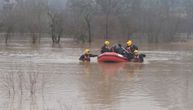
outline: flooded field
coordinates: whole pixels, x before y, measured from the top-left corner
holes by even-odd
[[[98,63],[96,58],[92,59],[91,63],[80,63],[78,59],[82,52],[84,46],[79,47],[67,45],[55,48],[48,44],[36,46],[24,45],[21,42],[6,46],[1,44],[0,51],[0,110],[192,110],[193,106],[193,51],[193,47],[189,45],[172,44],[164,45],[140,45],[142,52],[146,54],[145,62],[141,64],[137,63]],[[97,55],[100,51],[91,51]],[[100,47],[98,46],[90,50],[95,50]]]

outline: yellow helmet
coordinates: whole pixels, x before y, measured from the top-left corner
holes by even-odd
[[[104,43],[105,45],[109,45],[111,43],[109,41],[105,41]]]
[[[134,53],[137,54],[138,54],[138,50],[134,50]]]
[[[132,45],[132,41],[130,40],[128,40],[127,45],[130,46]]]
[[[89,54],[90,50],[89,49],[85,49],[84,52],[84,54]]]

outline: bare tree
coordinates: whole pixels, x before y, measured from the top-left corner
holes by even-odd
[[[104,14],[105,18],[104,20],[105,22],[105,38],[106,40],[108,36],[109,37],[110,32],[109,27],[110,23],[109,19],[110,21],[110,17],[114,12],[118,11],[116,10],[120,8],[118,7],[119,1],[117,0],[95,0],[97,4],[99,7],[100,11]],[[102,14],[101,16],[103,16]]]
[[[123,0],[120,7],[121,7],[121,15],[120,13],[119,18],[122,28],[123,32],[126,33],[126,34],[128,37],[136,32],[140,30],[141,26],[140,21],[141,17],[142,19],[141,14],[143,14],[143,12],[141,12],[141,4],[143,4],[142,0]]]
[[[45,14],[47,10],[46,9],[46,2],[43,0],[26,0],[24,1],[19,1],[17,4],[16,11],[17,9],[18,20],[17,24],[18,26],[17,28],[19,32],[24,34],[25,33],[30,33],[26,35],[29,35],[32,39],[32,44],[37,43],[38,40],[40,43],[41,34],[42,34],[44,30],[43,28],[45,28],[47,23]]]
[[[193,28],[193,9],[192,4],[193,6],[193,0],[186,0],[182,3],[184,3],[185,9],[185,14],[180,15],[182,16],[186,16],[186,19],[184,19],[186,24],[187,29],[186,27],[185,31],[187,32],[187,39],[189,39],[191,34],[192,34]]]
[[[63,19],[64,19],[62,13],[55,12],[51,11],[49,11],[48,14],[50,21],[50,27],[51,35],[53,43],[60,43],[60,39],[63,34],[64,31],[62,30],[64,29],[63,26],[63,22],[64,24]]]
[[[46,11],[46,3],[45,5],[44,1],[40,0],[35,0],[33,1],[29,0],[27,3],[28,10],[26,15],[28,15],[25,17],[29,19],[27,19],[28,23],[28,28],[32,36],[32,43],[36,43],[38,39],[40,43],[41,32],[42,34],[43,32],[43,25],[45,29],[45,25],[46,23],[44,19],[45,19],[45,14],[44,14]]]
[[[80,36],[80,40],[84,41],[85,39],[86,41],[88,37],[88,42],[91,43],[92,41],[92,27],[91,25],[93,17],[95,10],[95,2],[90,0],[69,0],[67,3],[69,4],[67,5],[70,10],[73,13],[72,18],[73,16],[79,19],[75,19],[74,18],[75,22],[79,22],[79,26],[80,26],[78,30],[81,30],[79,35],[77,36]],[[87,27],[87,29],[83,28],[81,27]],[[82,28],[83,30],[80,29]],[[82,37],[84,38],[81,38]]]
[[[3,30],[5,33],[5,37],[4,35],[5,39],[5,44],[7,45],[8,44],[8,40],[11,36],[11,33],[15,32],[14,31],[15,20],[12,18],[15,18],[14,12],[11,10],[4,10],[3,14],[3,18],[2,22],[3,20],[2,26],[3,24]]]
[[[52,40],[52,42],[57,44],[60,43],[60,39],[65,36],[72,37],[83,42],[87,42],[91,43],[93,39],[99,36],[104,36],[105,40],[110,36],[115,36],[120,35],[124,37],[134,34],[147,36],[147,40],[150,42],[171,41],[175,40],[178,33],[187,33],[187,38],[189,38],[192,33],[193,27],[193,7],[192,9],[193,1],[191,0],[187,0],[183,1],[179,0],[68,0],[63,4],[63,8],[57,10],[55,6],[50,5],[52,1],[46,0],[17,0],[17,4],[11,8],[9,7],[1,11],[0,24],[0,29],[2,33],[6,33],[5,36],[5,41],[6,45],[13,32],[14,33],[29,33],[32,43],[36,43],[40,38],[42,34],[46,34],[50,33]]]

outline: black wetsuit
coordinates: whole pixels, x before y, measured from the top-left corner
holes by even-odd
[[[79,60],[83,61],[87,61],[90,62],[90,57],[96,57],[98,55],[88,54],[84,54],[80,56]]]
[[[122,44],[117,44],[112,47],[113,52],[120,53],[118,54],[124,55],[125,53],[125,49],[120,45]]]
[[[112,51],[108,46],[104,45],[101,49],[101,53],[108,52],[112,52]]]
[[[140,54],[138,55],[134,55],[134,58],[132,60],[135,62],[143,62],[144,61],[144,57],[146,57],[146,55],[144,54]]]
[[[125,49],[130,53],[134,53],[135,50],[138,50],[138,47],[136,45],[132,45],[130,46],[126,46]]]

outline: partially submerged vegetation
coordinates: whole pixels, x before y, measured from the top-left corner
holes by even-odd
[[[32,43],[40,43],[41,37],[49,34],[51,37],[53,43],[60,43],[61,37],[71,37],[78,41],[83,42],[91,42],[95,39],[109,39],[112,37],[126,38],[128,37],[135,36],[135,38],[140,38],[145,40],[143,41],[158,43],[156,42],[169,41],[175,41],[178,36],[179,38],[179,33],[184,33],[183,39],[190,39],[192,34],[193,22],[193,8],[192,10],[193,1],[191,0],[181,1],[183,0],[174,0],[176,1],[168,0],[102,0],[67,0],[61,4],[57,6],[52,4],[51,0],[23,0],[12,2],[8,0],[3,0],[1,4],[3,4],[0,8],[0,27],[1,37],[3,37],[6,44],[9,43],[9,39],[16,34],[23,37],[27,34],[31,37]]]

